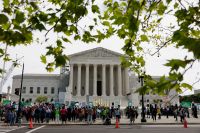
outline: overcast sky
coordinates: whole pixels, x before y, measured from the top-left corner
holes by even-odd
[[[45,69],[45,65],[40,62],[40,58],[41,54],[45,54],[45,47],[49,45],[51,43],[45,43],[42,45],[35,42],[31,45],[27,46],[8,47],[8,53],[10,54],[12,58],[18,57],[18,58],[23,56],[25,57],[21,60],[21,64],[23,61],[25,65],[24,73],[43,74],[48,74],[48,73]],[[169,47],[164,49],[160,51],[160,55],[162,55],[158,57],[157,55],[152,56],[148,55],[145,56],[146,62],[146,70],[147,74],[149,74],[153,76],[163,76],[161,75],[166,74],[169,72],[169,68],[168,68],[162,65],[165,64],[168,59],[175,58],[184,58],[185,54],[187,51],[179,49],[179,50],[176,49],[172,47]],[[120,40],[118,37],[114,36],[109,39],[103,41],[99,44],[95,43],[89,44],[85,44],[81,42],[78,42],[72,41],[72,44],[66,44],[65,47],[65,52],[67,55],[78,52],[98,47],[103,47],[116,52],[122,53],[124,52],[120,49],[122,48],[124,44],[123,40]],[[187,72],[185,76],[185,81],[192,84],[193,83],[200,78],[199,72],[200,64],[195,64],[192,69]],[[8,86],[12,86],[12,76],[21,74],[22,67],[17,67],[19,68],[15,68],[8,80],[4,86],[3,90],[4,92],[6,91]],[[49,34],[52,40],[55,40],[56,36],[52,33]],[[6,63],[6,69],[8,70],[11,65],[11,63]],[[200,83],[196,83],[198,84],[195,84],[194,88],[200,88]],[[53,73],[58,74],[59,72],[59,68],[52,72]],[[1,59],[0,65],[3,66],[3,63]],[[39,33],[35,36],[39,36],[42,38]],[[84,22],[90,21],[88,20],[84,20]],[[5,45],[1,45],[1,47],[5,47]],[[187,91],[186,94],[190,93],[191,92]]]

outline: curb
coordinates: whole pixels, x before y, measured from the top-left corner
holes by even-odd
[[[36,123],[38,124],[33,124],[33,126],[43,126],[41,125],[50,126],[70,126],[68,125],[73,126],[79,125],[84,126],[90,126],[101,125],[108,126],[103,124],[98,123],[100,124],[92,124],[88,125],[87,123],[76,123],[72,124],[74,123],[60,124],[45,124],[47,123],[43,124],[40,124]],[[183,123],[135,123],[132,125],[183,125]],[[200,123],[188,123],[188,125],[200,125]],[[20,125],[25,126],[29,126],[29,123],[23,123]],[[125,123],[121,123],[118,125],[130,125],[126,123]],[[7,126],[4,124],[0,124],[0,126]],[[116,124],[114,123],[110,124],[114,126]]]

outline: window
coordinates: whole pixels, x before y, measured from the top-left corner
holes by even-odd
[[[47,87],[44,87],[44,94],[47,94]]]
[[[32,102],[32,98],[31,99],[30,97],[29,102]]]
[[[37,87],[37,94],[40,94],[40,87]]]
[[[161,98],[160,102],[163,102]]]
[[[23,87],[22,92],[22,93],[26,93],[26,87]]]
[[[149,102],[149,99],[147,99],[147,102]]]
[[[55,92],[55,90],[53,86],[51,89],[51,94],[54,94]]]
[[[34,93],[33,92],[33,87],[30,87],[30,94]]]

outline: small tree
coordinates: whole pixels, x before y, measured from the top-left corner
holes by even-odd
[[[47,96],[38,96],[35,101],[39,103],[46,102],[47,102],[48,98]]]

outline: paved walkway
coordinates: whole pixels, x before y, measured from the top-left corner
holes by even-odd
[[[150,118],[146,118],[147,122],[143,123],[141,123],[141,117],[139,117],[136,119],[134,124],[141,125],[167,125],[184,124],[180,122],[180,117],[178,117],[178,121],[175,121],[174,117],[173,116],[169,116],[169,118],[166,118],[166,116],[162,116],[161,119],[157,119],[156,121],[152,121],[154,120]],[[190,124],[200,124],[200,115],[199,118],[192,118],[194,117],[186,118],[186,119],[189,125]],[[84,120],[84,122],[75,121],[77,122],[69,122],[67,121],[66,125],[83,125],[87,124]],[[46,122],[44,123],[35,123],[33,122],[34,125],[42,125],[46,124],[49,125],[61,125],[61,121],[60,123],[53,122],[51,121],[47,124]],[[122,117],[124,118],[121,118],[119,124],[121,125],[125,125],[129,124],[129,119],[125,118],[127,117]],[[94,124],[93,122],[92,124],[98,125],[102,125],[103,123],[101,119],[97,119]],[[111,124],[115,125],[116,120],[114,118],[112,119],[111,120]],[[30,124],[24,121],[23,123],[22,121],[22,125],[25,125]],[[6,125],[5,123],[1,122],[0,121],[0,125]]]

